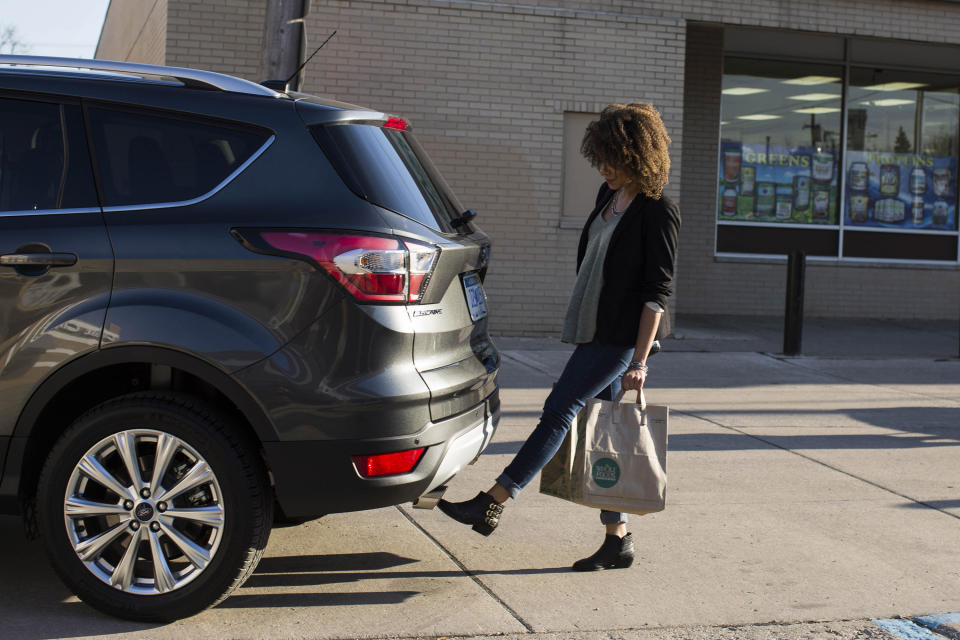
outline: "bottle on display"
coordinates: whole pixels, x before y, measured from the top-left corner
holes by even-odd
[[[868,187],[869,176],[868,165],[864,162],[854,162],[850,164],[849,175],[849,187],[851,191],[867,191]]]
[[[914,196],[911,205],[911,220],[914,226],[922,226],[924,222],[924,200],[922,196]]]
[[[807,176],[795,176],[793,179],[793,191],[794,195],[793,208],[800,213],[808,210],[810,203],[810,178]]]
[[[824,188],[816,188],[813,192],[813,219],[818,220],[826,220],[828,216],[830,199],[830,193],[828,189]]]
[[[778,220],[789,220],[793,212],[793,189],[792,184],[781,184],[776,186],[775,193],[775,215]]]
[[[740,149],[729,148],[724,150],[723,155],[723,159],[724,181],[728,183],[736,183],[739,179],[741,164],[742,154]]]
[[[946,201],[941,199],[939,199],[934,202],[932,214],[932,225],[943,226],[947,224],[949,207]]]
[[[732,217],[737,214],[737,191],[731,187],[724,188],[722,199],[722,212],[724,216]]]
[[[852,222],[865,222],[868,216],[869,198],[865,193],[853,193],[850,197],[850,218]]]
[[[912,168],[910,175],[910,193],[916,196],[922,196],[926,191],[926,173],[923,167],[917,167]]]
[[[749,165],[745,165],[740,168],[740,196],[754,196],[756,185],[755,181],[756,171],[756,167]]]
[[[813,154],[812,165],[812,177],[814,181],[822,183],[827,183],[831,182],[833,178],[834,162],[833,154],[828,153],[818,152]]]
[[[772,217],[775,206],[775,183],[769,182],[757,182],[756,216],[762,218]]]
[[[888,195],[897,195],[899,191],[900,174],[898,165],[881,165],[879,177],[879,190],[881,194]]]

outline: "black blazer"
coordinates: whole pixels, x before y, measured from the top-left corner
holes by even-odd
[[[609,243],[603,266],[603,282],[598,308],[596,338],[600,343],[628,346],[635,345],[642,310],[646,302],[654,302],[665,308],[667,299],[672,293],[672,283],[681,221],[678,206],[665,195],[658,200],[640,194],[633,200],[614,230]],[[604,183],[598,193],[596,204],[581,233],[577,259],[578,273],[586,250],[589,227],[611,199],[613,192]]]

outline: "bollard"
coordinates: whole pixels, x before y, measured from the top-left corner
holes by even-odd
[[[788,258],[783,350],[783,354],[793,356],[801,354],[803,320],[804,285],[805,277],[805,253],[801,251],[793,251]]]

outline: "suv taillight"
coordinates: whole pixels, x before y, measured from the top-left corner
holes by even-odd
[[[386,302],[420,302],[439,255],[439,249],[433,246],[407,240],[378,236],[304,232],[271,231],[261,233],[261,238],[271,247],[279,251],[303,256],[320,265],[358,300]]]
[[[390,453],[370,455],[356,455],[352,456],[355,467],[360,475],[365,478],[378,477],[408,473],[413,470],[423,455],[425,448],[418,448],[410,450]]]

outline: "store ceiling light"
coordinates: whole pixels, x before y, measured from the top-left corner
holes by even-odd
[[[811,75],[798,78],[790,79],[781,81],[783,84],[805,86],[812,86],[839,82],[842,78],[838,77]]]
[[[797,113],[815,115],[819,115],[838,112],[842,110],[840,108],[830,107],[811,107],[807,108],[795,109],[794,112]]]
[[[841,95],[840,94],[822,93],[811,93],[807,94],[804,94],[792,96],[788,96],[788,99],[794,100],[811,101],[818,101],[840,99]]]
[[[778,119],[783,116],[768,114],[748,114],[750,115],[737,116],[738,119],[745,120],[759,121],[766,120]]]
[[[866,90],[889,92],[909,90],[927,86],[927,84],[923,83],[899,82],[889,82],[869,86],[861,87]]]
[[[879,107],[891,107],[896,106],[911,105],[915,104],[915,100],[891,98],[883,99],[860,102],[863,104]]]
[[[746,95],[750,95],[769,91],[768,89],[749,87],[731,87],[722,90],[722,94],[727,95],[741,96]]]

